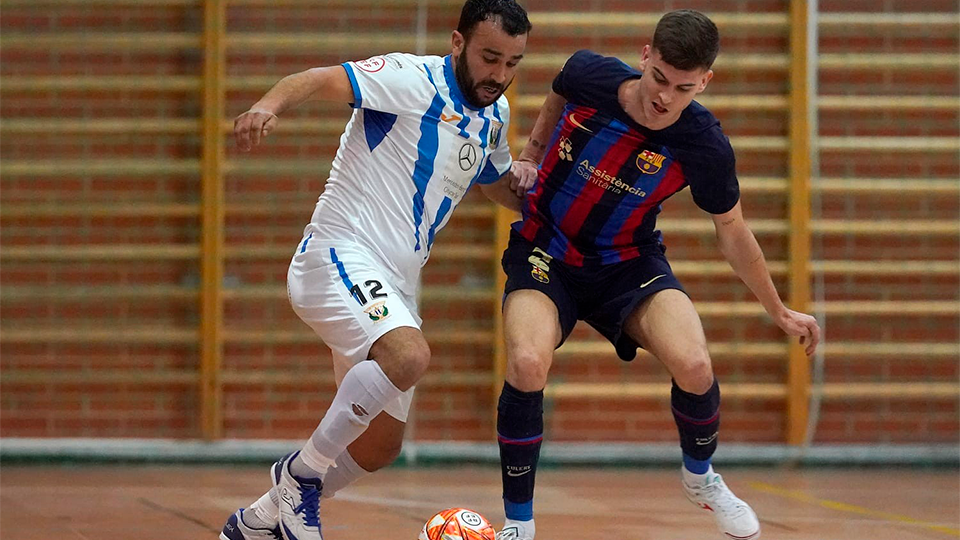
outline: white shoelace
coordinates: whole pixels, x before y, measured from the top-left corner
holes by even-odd
[[[736,498],[725,484],[720,475],[715,475],[708,483],[700,488],[707,499],[715,503],[716,507],[714,510],[732,518],[738,518],[746,512],[744,504]]]

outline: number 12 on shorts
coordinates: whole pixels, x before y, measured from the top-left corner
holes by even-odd
[[[371,299],[382,298],[389,296],[385,293],[380,292],[382,285],[378,280],[369,280],[363,283]],[[361,289],[359,285],[355,284],[350,290],[351,294],[357,299],[361,306],[366,305],[369,301]]]

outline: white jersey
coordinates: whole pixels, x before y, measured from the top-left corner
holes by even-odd
[[[475,183],[493,183],[509,170],[512,161],[507,142],[508,102],[503,95],[491,106],[478,109],[466,102],[457,84],[450,56],[444,57],[393,53],[343,65],[353,87],[355,109],[340,141],[329,179],[308,228],[317,237],[358,242],[374,252],[400,278],[396,285],[410,295],[416,291],[421,267],[426,263],[438,232],[444,226],[468,189]]]

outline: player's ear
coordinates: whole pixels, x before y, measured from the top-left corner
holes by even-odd
[[[639,65],[639,69],[641,72],[645,72],[651,55],[651,46],[648,44],[642,49],[641,58]]]
[[[451,37],[452,51],[453,56],[459,56],[463,51],[465,47],[465,38],[458,30],[454,30]]]
[[[713,77],[714,73],[712,70],[707,70],[701,79],[701,82],[698,88],[697,93],[703,92],[706,88],[708,84]]]

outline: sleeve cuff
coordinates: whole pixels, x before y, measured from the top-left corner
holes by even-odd
[[[487,162],[477,180],[478,184],[486,185],[491,184],[497,181],[505,174],[509,171],[512,164],[512,160],[506,164],[503,172],[501,173],[494,164],[490,161]]]
[[[362,95],[354,72],[352,66],[348,63],[343,63],[342,65],[349,79],[354,95],[354,102],[349,105],[354,108],[362,108]]]

